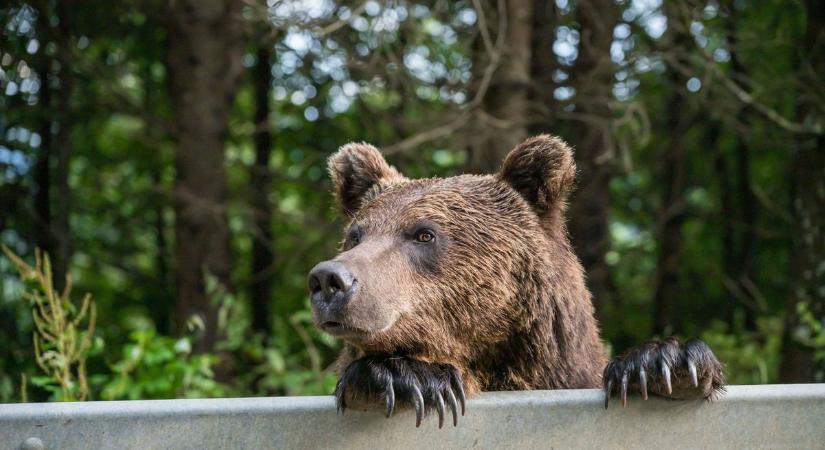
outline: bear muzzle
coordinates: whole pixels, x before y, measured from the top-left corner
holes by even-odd
[[[337,336],[351,334],[358,331],[347,323],[346,312],[346,307],[357,286],[357,281],[352,273],[343,263],[336,261],[325,261],[318,264],[309,272],[308,281],[311,302],[316,324],[320,329]]]

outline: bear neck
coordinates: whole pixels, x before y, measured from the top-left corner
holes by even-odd
[[[606,362],[606,357],[595,318],[591,295],[585,284],[584,271],[569,242],[563,228],[555,228],[556,234],[547,236],[546,252],[542,252],[530,263],[521,296],[517,301],[523,306],[522,327],[516,327],[507,339],[496,344],[483,360],[473,362],[471,370],[482,374],[480,382],[483,390],[513,390],[579,388],[597,388],[601,386],[602,371]]]

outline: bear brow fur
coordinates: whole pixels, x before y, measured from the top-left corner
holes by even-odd
[[[336,364],[340,375],[353,360],[374,353],[399,353],[425,361],[453,364],[461,371],[468,394],[489,390],[514,390],[600,387],[606,359],[582,267],[569,242],[564,221],[567,195],[574,185],[575,171],[571,149],[558,138],[538,135],[515,148],[505,160],[501,171],[495,175],[463,175],[454,177],[409,180],[386,163],[376,148],[365,144],[348,144],[330,158],[329,165],[340,209],[368,233],[397,233],[399,228],[420,219],[435,221],[448,241],[435,271],[402,277],[402,284],[394,287],[413,303],[390,328],[376,333],[360,345],[346,344]]]

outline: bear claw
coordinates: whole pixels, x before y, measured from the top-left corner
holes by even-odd
[[[637,390],[646,401],[650,392],[662,396],[683,399],[705,398],[710,400],[724,391],[724,379],[721,364],[707,345],[701,341],[695,339],[682,344],[674,338],[669,338],[663,341],[650,341],[636,348],[627,351],[609,363],[605,369],[603,377],[605,397],[604,405],[606,410],[615,385],[619,384],[619,393],[623,408],[627,402],[627,394],[629,390]]]
[[[395,399],[394,390],[391,384],[386,388],[386,418],[390,418],[394,410],[395,403]]]
[[[662,365],[662,377],[664,381],[665,385],[665,390],[666,394],[671,395],[672,391],[671,377],[670,368],[666,365]]]
[[[697,370],[695,364],[692,360],[688,360],[688,368],[693,386],[698,388]]]
[[[422,416],[424,408],[424,401],[420,390],[418,386],[414,384],[413,387],[413,391],[415,403],[416,423],[416,427],[420,426],[422,420]]]
[[[370,355],[352,362],[345,370],[338,382],[335,392],[338,410],[343,412],[349,405],[349,401],[356,403],[370,403],[383,400],[387,419],[391,417],[397,404],[412,406],[416,413],[416,427],[420,426],[423,419],[432,409],[438,413],[439,428],[443,427],[448,404],[453,417],[453,425],[457,427],[458,417],[458,404],[460,403],[462,416],[465,410],[465,396],[459,371],[451,365],[425,362],[406,357]]]

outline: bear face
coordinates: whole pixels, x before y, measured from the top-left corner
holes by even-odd
[[[540,135],[521,144],[508,155],[498,175],[463,175],[454,177],[409,180],[387,164],[378,150],[367,144],[347,144],[329,159],[329,168],[340,210],[350,218],[345,230],[342,251],[333,260],[318,264],[309,277],[314,320],[318,326],[366,353],[402,353],[470,361],[533,320],[539,280],[536,272],[560,272],[559,263],[575,260],[566,243],[563,220],[565,200],[573,182],[575,170],[570,149],[560,139]]]

